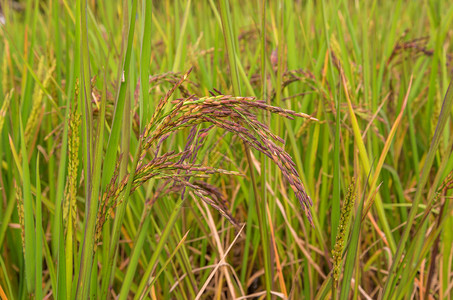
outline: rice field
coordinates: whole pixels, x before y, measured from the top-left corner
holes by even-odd
[[[105,1],[85,0],[0,0],[0,299],[453,299],[453,103],[452,70],[453,4],[445,0],[408,1],[222,0]]]

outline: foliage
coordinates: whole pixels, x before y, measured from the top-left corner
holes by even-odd
[[[0,24],[1,93],[0,104],[0,293],[1,299],[53,298],[70,299],[176,299],[270,297],[289,299],[451,299],[453,291],[453,238],[452,191],[453,149],[452,121],[453,91],[450,81],[453,5],[448,1],[237,1],[148,1],[56,1],[0,1],[5,24]]]

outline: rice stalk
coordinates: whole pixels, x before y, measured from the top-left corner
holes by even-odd
[[[9,78],[8,73],[8,48],[6,43],[6,48],[3,54],[2,61],[2,89],[3,93],[6,93],[10,88],[10,86],[8,78]]]

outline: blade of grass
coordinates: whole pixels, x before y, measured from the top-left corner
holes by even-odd
[[[36,212],[36,250],[35,255],[36,264],[35,295],[36,299],[42,299],[43,297],[42,283],[43,283],[42,261],[43,257],[42,253],[43,245],[42,215],[41,192],[40,169],[39,158],[38,154],[36,162],[36,202],[35,206]]]
[[[337,230],[340,220],[340,193],[341,189],[340,168],[340,138],[341,122],[340,101],[335,90],[333,90],[332,93],[334,98],[336,115],[335,118],[335,132],[333,154],[334,161],[333,164],[333,187],[331,217],[331,247],[334,246],[337,234]],[[328,65],[331,80],[335,79],[333,72],[334,72],[330,48],[330,40],[329,27],[327,23],[327,18],[325,6],[325,1],[323,0],[321,4],[322,17],[326,42],[329,54]]]
[[[145,242],[146,236],[148,233],[150,221],[151,216],[149,216],[149,211],[145,208],[143,215],[142,221],[134,242],[134,246],[130,257],[130,261],[124,279],[123,278],[121,289],[118,298],[120,300],[128,299],[127,298],[129,294],[133,279],[136,273],[137,266],[139,262],[140,256]]]
[[[130,77],[130,68],[132,48],[137,8],[137,0],[133,0],[131,10],[130,19],[127,36],[127,42],[125,50],[124,59],[122,66],[119,70],[118,79],[118,83],[119,89],[117,93],[114,109],[113,122],[104,161],[111,162],[115,161],[116,154],[118,149],[121,126],[123,120],[125,100],[128,81]],[[113,174],[115,164],[111,163],[107,163],[103,165],[102,186],[105,187]],[[125,18],[127,20],[126,15]]]
[[[82,118],[84,122],[84,126],[87,131],[84,135],[86,153],[85,151],[86,162],[85,167],[89,169],[85,171],[86,177],[85,186],[87,193],[85,216],[85,228],[83,246],[81,252],[81,258],[79,274],[76,293],[76,298],[87,299],[90,288],[90,282],[92,270],[97,264],[96,259],[93,264],[94,257],[93,253],[95,240],[95,234],[99,195],[101,190],[101,170],[103,154],[104,129],[105,117],[106,93],[104,92],[101,99],[101,112],[97,134],[97,141],[95,151],[93,154],[92,136],[88,131],[93,132],[91,105],[91,89],[90,66],[88,47],[87,31],[87,27],[82,27],[82,62],[83,68],[81,72],[83,80],[83,88],[84,110],[82,110]],[[81,24],[86,24],[87,17],[86,12],[87,3],[85,1],[84,7],[81,7]],[[107,87],[105,72],[104,73],[104,86]]]
[[[159,241],[156,246],[154,250],[150,260],[147,265],[147,268],[144,273],[141,280],[135,296],[133,300],[142,299],[143,295],[144,295],[148,280],[154,271],[155,270],[158,257],[160,256],[164,246],[171,233],[176,222],[182,207],[183,200],[179,200],[176,204],[164,230],[161,235]]]
[[[2,257],[1,255],[0,258],[0,263],[6,283],[7,289],[8,289],[7,291],[10,297],[8,298],[4,291],[2,289],[0,292],[0,296],[5,297],[1,299],[3,300],[3,299],[7,300],[10,299],[14,300],[15,299],[9,278],[8,272],[7,271],[6,266]],[[1,285],[0,287],[1,289]],[[4,294],[1,294],[2,293]]]
[[[371,169],[363,188],[363,193],[355,214],[355,216],[351,234],[347,247],[346,252],[347,250],[346,258],[344,263],[344,267],[343,276],[340,294],[340,300],[349,299],[349,291],[350,291],[352,275],[356,264],[356,257],[358,250],[361,229],[363,208],[364,208],[366,188],[371,174]]]
[[[230,14],[230,6],[228,0],[222,0],[220,3],[220,12],[223,35],[227,50],[233,88],[233,90],[236,96],[241,96],[241,88],[240,84],[236,56],[236,38],[233,31],[233,23]],[[256,202],[255,206],[257,210],[258,220],[263,248],[266,289],[266,294],[269,299],[271,296],[270,292],[272,289],[272,284],[271,267],[268,238],[265,228],[267,227],[266,215],[265,213],[264,206],[260,205],[258,193],[258,189],[255,178],[253,166],[250,154],[250,150],[244,142],[244,151],[245,151],[253,187],[255,202]],[[266,199],[262,199],[264,202]]]
[[[103,268],[103,273],[104,279],[102,283],[101,289],[101,293],[102,297],[106,297],[111,280],[113,280],[113,275],[115,268],[115,262],[118,250],[118,244],[121,232],[121,228],[123,224],[124,217],[126,210],[132,185],[133,180],[135,175],[135,172],[142,149],[142,145],[141,140],[137,147],[133,162],[130,171],[128,180],[125,191],[122,194],[120,203],[117,207],[114,220],[112,236],[110,242],[108,260],[109,264]]]
[[[152,109],[151,111],[152,104],[149,98],[149,83],[150,69],[149,67],[151,55],[151,42],[152,34],[151,30],[152,22],[152,0],[147,0],[143,2],[144,22],[142,38],[141,45],[140,68],[140,124],[143,131],[145,124],[148,124],[152,114]]]
[[[271,222],[270,222],[269,226],[271,237],[271,242],[272,244],[276,262],[276,268],[277,274],[279,281],[280,289],[285,298],[288,298],[288,295],[282,271],[280,260],[278,253],[277,245],[275,239],[274,229]],[[266,210],[269,221],[271,218],[272,220],[268,204],[267,206],[266,204]]]
[[[185,46],[184,44],[185,40],[185,34],[191,6],[191,0],[190,0],[186,2],[186,5],[184,13],[183,21],[180,28],[178,32],[179,33],[178,44],[177,44],[175,56],[172,69],[174,73],[175,72],[180,68],[181,62],[182,51]]]
[[[159,271],[153,278],[149,285],[146,287],[145,292],[144,294],[148,293],[148,290],[152,287],[153,287],[155,283],[160,276],[165,270],[168,265],[171,261],[180,248],[183,246],[186,239],[190,231],[187,231],[185,235],[182,237],[180,241],[169,256],[167,260],[165,262],[162,267]]]
[[[356,115],[352,106],[351,100],[349,96],[348,86],[342,69],[340,69],[340,74],[345,93],[348,106],[349,113],[354,135],[354,139],[358,148],[363,167],[364,172],[370,172],[371,168],[369,161],[368,156],[361,134]],[[396,246],[395,242],[394,237],[391,232],[383,207],[382,200],[379,193],[377,192],[375,202],[376,206],[381,222],[383,226],[383,230],[388,240],[391,249],[393,253],[396,251]]]
[[[435,132],[433,137],[431,143],[417,186],[416,192],[404,231],[393,259],[393,262],[389,271],[389,277],[387,280],[382,293],[379,299],[388,299],[393,292],[395,287],[397,278],[395,276],[398,270],[398,267],[410,233],[420,203],[422,199],[422,192],[427,181],[440,141],[441,136],[451,112],[453,104],[453,80],[451,80],[447,92],[445,96],[440,115],[437,124]]]
[[[375,188],[378,181],[379,175],[383,166],[388,152],[395,136],[396,131],[399,127],[406,107],[412,84],[412,75],[409,84],[407,90],[400,112],[397,117],[391,129],[386,141],[380,157],[378,162],[370,184],[370,189],[372,192]],[[373,197],[373,193],[370,193],[365,203],[366,208],[371,202],[371,198]],[[383,207],[381,203],[382,210],[383,212]]]
[[[27,290],[29,294],[33,292],[35,287],[35,252],[36,246],[35,248],[34,216],[31,189],[29,166],[27,159],[28,156],[26,148],[26,143],[24,135],[24,131],[21,118],[20,119],[21,152],[22,160],[22,189],[24,205],[24,215],[25,237],[25,247],[24,251],[25,261],[25,274]]]
[[[82,298],[88,297],[88,293],[90,289],[90,282],[92,267],[96,267],[97,263],[93,263],[94,258],[93,251],[94,253],[95,234],[99,195],[101,190],[101,167],[103,159],[103,152],[104,130],[106,103],[107,102],[105,89],[104,88],[101,100],[101,113],[97,133],[97,141],[94,155],[93,172],[90,195],[91,193],[91,199],[87,198],[87,206],[90,211],[86,211],[86,224],[84,236],[84,244],[82,249],[80,270],[76,296],[80,294]],[[107,85],[104,71],[104,86],[106,89]],[[81,284],[87,285],[82,287]],[[92,200],[90,204],[88,200]]]

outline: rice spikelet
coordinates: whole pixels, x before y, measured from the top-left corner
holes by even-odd
[[[78,150],[80,141],[79,140],[79,130],[81,122],[81,116],[77,109],[77,103],[75,100],[75,105],[72,110],[69,123],[68,156],[69,160],[68,165],[68,177],[66,188],[66,200],[63,209],[63,213],[67,221],[65,225],[68,226],[68,222],[73,222],[73,228],[75,228],[75,222],[77,214],[76,198],[77,194],[77,175],[79,164]],[[77,100],[77,91],[75,97]]]
[[[217,91],[218,95],[200,98],[193,95],[172,101],[169,100],[174,91],[186,80],[190,72],[190,69],[160,100],[151,119],[140,136],[142,147],[142,151],[132,180],[131,193],[150,179],[169,181],[173,183],[171,190],[181,192],[182,198],[186,189],[190,189],[194,194],[217,210],[233,224],[237,224],[229,211],[227,204],[212,186],[204,182],[189,180],[209,177],[214,174],[240,175],[239,173],[203,165],[196,163],[197,154],[210,129],[216,127],[234,135],[254,149],[269,157],[279,168],[291,187],[300,203],[302,209],[310,222],[314,227],[310,210],[312,202],[306,192],[292,159],[278,143],[284,143],[283,139],[273,134],[267,125],[259,121],[255,111],[268,112],[290,119],[300,117],[312,120],[318,121],[309,115],[270,105],[261,100],[257,100],[253,97],[236,97],[229,95],[224,95]],[[123,200],[122,194],[125,190],[129,179],[129,174],[118,180],[116,171],[102,198],[98,218],[97,236],[99,238],[103,223],[111,210]],[[184,129],[190,129],[185,148],[180,152],[172,151],[160,154],[161,147],[167,138]],[[145,157],[151,153],[151,160],[146,162]],[[203,129],[205,125],[209,126]],[[172,102],[173,106],[169,107]]]
[[[24,252],[25,250],[25,232],[24,213],[24,205],[21,188],[17,185],[16,181],[14,181],[14,183],[16,198],[18,208],[18,212],[19,220],[21,231],[21,237],[23,249]]]
[[[6,111],[7,111],[12,97],[13,91],[12,89],[6,96],[0,110],[0,133],[1,133],[6,115]]]
[[[33,95],[33,104],[31,112],[26,125],[25,132],[25,139],[27,143],[29,143],[38,123],[40,112],[42,108],[44,96],[44,92],[40,85],[36,84],[34,88]],[[45,67],[44,58],[42,57],[39,62],[38,69],[37,73],[39,80],[42,80],[42,84],[45,89],[48,89],[55,67],[55,62],[54,60],[45,74]]]
[[[345,243],[345,238],[347,238],[347,229],[349,228],[351,211],[354,204],[355,199],[356,195],[355,190],[355,180],[353,177],[351,184],[349,185],[347,194],[341,210],[340,222],[338,228],[335,245],[332,251],[333,263],[333,269],[332,276],[334,281],[334,285],[337,286],[339,280],[342,263],[342,257],[344,249]]]

